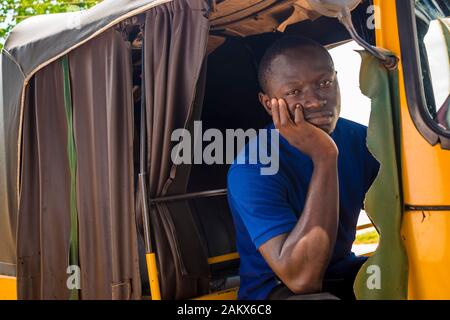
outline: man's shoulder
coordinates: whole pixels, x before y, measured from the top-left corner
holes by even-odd
[[[361,124],[344,118],[339,118],[338,124],[337,128],[338,128],[340,134],[338,136],[342,139],[348,141],[349,139],[356,140],[361,143],[365,145],[367,134],[367,126]]]
[[[366,133],[367,131],[367,126],[345,118],[339,118],[339,122],[338,122],[341,127],[341,129],[348,130],[353,130],[360,133]]]
[[[340,144],[343,148],[344,152],[351,153],[363,153],[364,155],[363,159],[364,163],[372,168],[376,171],[378,171],[379,165],[377,161],[369,150],[367,144],[367,132],[368,128],[363,125],[347,119],[340,118],[341,125],[341,129],[340,140]]]
[[[235,171],[251,171],[256,170],[254,171],[260,170],[261,164],[258,160],[257,153],[254,152],[258,150],[259,140],[259,136],[254,136],[256,137],[251,138],[249,142],[244,145],[238,153],[231,164],[228,172]]]

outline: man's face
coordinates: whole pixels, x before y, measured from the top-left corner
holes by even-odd
[[[294,113],[295,107],[298,103],[303,106],[305,119],[309,121],[315,118],[324,117],[329,119],[326,124],[316,125],[330,135],[334,130],[340,113],[340,92],[336,74],[331,60],[324,52],[316,48],[304,48],[300,54],[294,50],[277,56],[272,62],[271,67],[271,71],[267,80],[267,93],[260,93],[260,100],[263,105],[270,114],[270,98],[284,99],[287,103],[292,116]]]

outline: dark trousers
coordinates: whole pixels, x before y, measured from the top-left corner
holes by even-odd
[[[297,295],[290,290],[282,283],[273,289],[270,293],[267,299],[270,300],[335,300],[339,299],[344,300],[355,300],[355,296],[353,290],[353,284],[356,276],[363,263],[368,259],[365,257],[358,257],[355,259],[345,261],[335,267],[328,269],[322,283],[322,291],[318,293],[301,295]]]

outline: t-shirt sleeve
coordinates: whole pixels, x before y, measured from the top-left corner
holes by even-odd
[[[287,201],[287,188],[282,178],[279,174],[273,175],[261,175],[258,168],[241,166],[232,168],[228,174],[228,196],[231,208],[234,214],[239,216],[246,228],[255,247],[258,248],[267,241],[281,234],[289,232],[293,229],[298,219],[295,213]]]

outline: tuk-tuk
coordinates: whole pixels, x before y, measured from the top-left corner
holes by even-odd
[[[450,70],[450,3],[445,0],[321,0],[105,0],[85,11],[30,17],[15,27],[8,37],[1,54],[0,139],[0,299],[236,299],[239,286],[239,261],[235,241],[235,232],[227,201],[226,177],[229,163],[174,163],[172,132],[181,128],[194,135],[196,121],[202,121],[203,130],[212,128],[217,130],[263,128],[271,121],[258,102],[257,66],[266,48],[286,33],[306,36],[330,48],[353,39],[367,50],[362,52],[361,89],[371,100],[372,108],[367,141],[369,148],[381,165],[380,172],[366,198],[365,208],[380,236],[379,246],[360,271],[354,285],[358,299],[450,299],[450,278],[446,275],[450,258]],[[428,36],[431,29],[438,30],[441,51],[436,55]],[[440,80],[436,82],[435,59],[439,57]],[[201,148],[204,141],[191,141],[192,149]]]

